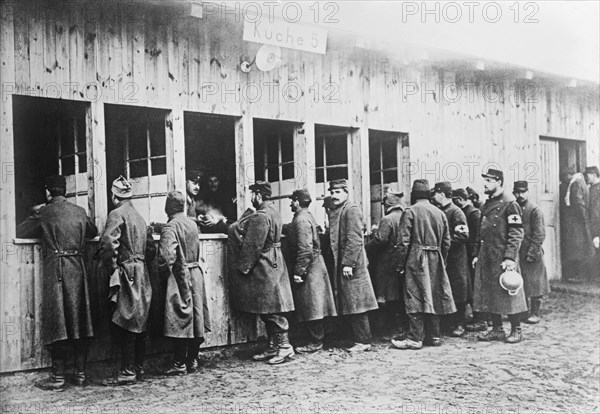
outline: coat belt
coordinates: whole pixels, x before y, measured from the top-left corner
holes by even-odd
[[[188,262],[190,263],[186,263],[187,270],[188,269],[197,268],[201,267],[200,266],[199,262]]]
[[[420,268],[423,269],[424,267],[425,256],[424,252],[427,251],[438,251],[440,250],[438,246],[434,246],[420,245],[422,246],[417,246],[419,250],[419,252],[418,256],[420,264]]]
[[[122,264],[130,262],[137,260],[142,260],[142,262],[145,258],[146,257],[142,254],[131,254],[133,255],[128,255],[126,259],[122,258],[121,257],[120,263]]]
[[[59,257],[80,256],[81,254],[82,253],[78,250],[69,250],[65,251],[61,250],[50,250],[46,252],[48,253],[47,254],[52,256]]]

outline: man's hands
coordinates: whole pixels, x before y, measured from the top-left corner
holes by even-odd
[[[343,275],[344,279],[348,280],[352,278],[353,274],[353,270],[352,267],[346,266],[344,266],[343,269]]]
[[[476,257],[474,257],[472,261],[472,267],[475,268],[478,261],[478,258]]]
[[[300,284],[304,282],[304,278],[303,280],[302,276],[294,275],[293,278],[294,283],[299,284]]]
[[[509,259],[505,259],[501,264],[502,269],[506,271],[512,271],[516,270],[516,265],[515,261]]]

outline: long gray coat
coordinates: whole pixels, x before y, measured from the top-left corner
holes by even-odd
[[[463,304],[472,301],[472,290],[470,280],[469,264],[468,259],[466,245],[469,238],[469,230],[466,216],[460,208],[452,202],[440,209],[445,213],[448,223],[451,243],[446,262],[446,268],[452,289],[452,294],[456,304]]]
[[[524,237],[519,254],[519,262],[522,276],[524,280],[524,288],[526,297],[534,297],[546,295],[550,290],[548,279],[545,266],[543,259],[544,252],[542,246],[545,239],[545,227],[543,215],[538,206],[534,205],[531,201],[527,200],[521,207],[524,233]]]
[[[351,202],[347,202],[342,205],[328,212],[330,227],[330,246],[334,260],[333,266],[332,285],[338,314],[342,315],[362,313],[379,308],[376,299],[367,267],[367,260],[364,245],[362,214],[358,205]],[[343,269],[346,265],[353,269],[353,277],[347,280],[343,276]]]
[[[231,301],[233,307],[240,311],[256,314],[273,314],[294,311],[294,306],[288,273],[281,249],[281,234],[282,224],[280,215],[270,203],[263,202],[253,214],[243,216],[239,221],[232,224],[228,230],[229,235],[228,250],[232,253],[227,260],[231,262],[229,277]]]
[[[503,259],[510,259],[518,263],[519,257],[519,251],[524,235],[521,209],[511,194],[505,191],[499,195],[488,199],[482,208],[481,225],[475,252],[478,258],[475,275],[473,307],[475,311],[506,315],[522,313],[528,311],[524,290],[520,288],[517,295],[512,296],[502,288],[499,282],[499,277],[504,271],[501,266]]]
[[[43,273],[43,302],[42,340],[44,344],[48,345],[61,340],[86,338],[94,336],[90,306],[89,285],[83,253],[85,246],[85,238],[94,238],[97,234],[97,229],[83,208],[69,202],[63,196],[53,197],[46,207],[42,208],[39,215],[30,217],[17,227],[17,237],[42,237],[42,243],[44,260]]]
[[[104,231],[100,239],[101,254],[105,268],[112,274],[115,269],[119,268],[119,275],[118,280],[111,280],[111,285],[118,282],[118,286],[111,286],[111,291],[118,290],[112,322],[124,329],[134,333],[141,333],[147,330],[148,317],[152,294],[152,289],[146,262],[153,260],[155,253],[154,242],[151,235],[147,230],[146,222],[134,207],[130,200],[124,200],[113,210],[109,213]]]
[[[204,276],[200,261],[200,248],[197,225],[183,213],[178,213],[172,216],[162,231],[158,251],[158,271],[167,278],[164,321],[164,335],[168,337],[181,338],[204,338],[205,332],[210,331],[208,305],[205,293]]]
[[[288,268],[290,273],[303,277],[304,282],[300,284],[292,283],[292,288],[297,320],[301,322],[321,319],[327,316],[336,316],[337,314],[329,276],[320,249],[320,242],[315,219],[307,209],[296,212],[288,232]]]
[[[377,230],[373,232],[373,237],[365,247],[371,259],[371,265],[374,269],[373,273],[374,287],[378,303],[383,303],[402,300],[402,296],[400,280],[400,276],[397,271],[398,263],[399,227],[403,209],[401,205],[397,205],[390,208],[387,213],[380,221]]]
[[[565,223],[565,227],[561,233],[564,262],[579,260],[585,260],[593,257],[594,253],[588,215],[589,191],[583,177],[575,180],[571,186],[569,194],[570,206],[565,206],[565,218],[561,221]]]
[[[400,238],[402,246],[400,254],[400,264],[398,270],[404,273],[405,281],[404,296],[406,312],[410,314],[419,313],[442,315],[456,313],[456,307],[453,299],[451,286],[445,267],[445,262],[451,242],[447,219],[443,212],[426,200],[421,200],[405,210],[402,216],[400,226]]]

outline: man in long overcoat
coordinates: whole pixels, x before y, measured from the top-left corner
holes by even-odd
[[[333,267],[332,284],[338,315],[350,315],[355,345],[347,350],[353,352],[360,352],[370,350],[372,338],[367,312],[378,308],[377,302],[367,268],[367,259],[364,247],[363,224],[362,214],[359,206],[349,200],[348,186],[345,179],[332,180],[329,185],[332,207],[328,212],[330,231],[330,247],[334,260]]]
[[[204,342],[205,332],[210,330],[208,314],[208,304],[206,299],[204,283],[204,274],[201,266],[200,247],[198,235],[198,229],[195,223],[185,215],[185,197],[180,191],[171,191],[167,196],[165,211],[169,218],[166,226],[162,229],[158,252],[158,269],[161,276],[167,280],[164,322],[164,335],[173,339],[174,353],[174,362],[164,374],[171,375],[182,375],[187,372],[191,373],[196,371],[198,366],[197,358],[200,345]]]
[[[485,192],[489,197],[483,206],[480,230],[475,251],[476,256],[473,260],[473,264],[476,268],[474,291],[474,311],[490,313],[493,325],[491,330],[477,337],[480,341],[505,340],[509,343],[516,343],[522,340],[520,321],[522,314],[528,310],[524,291],[521,287],[513,296],[499,284],[500,275],[505,271],[518,270],[519,251],[524,235],[521,210],[514,197],[503,188],[504,176],[502,171],[490,168],[486,173],[482,174],[485,180]],[[511,324],[511,334],[506,338],[502,323],[502,315],[507,315]]]
[[[114,310],[112,317],[114,332],[121,345],[121,367],[114,382],[118,384],[128,384],[142,378],[146,344],[148,316],[152,294],[152,290],[146,261],[150,262],[155,254],[155,248],[151,233],[147,229],[146,222],[132,204],[132,186],[125,178],[120,177],[113,182],[111,190],[113,204],[116,208],[109,213],[105,228],[100,239],[101,254],[104,266],[110,273],[110,301],[114,303]],[[106,384],[114,383],[107,380]]]
[[[186,173],[186,213],[188,217],[198,225],[199,225],[198,215],[201,214],[201,202],[199,198],[200,184],[202,175],[201,172],[194,170],[187,170]]]
[[[17,237],[24,238],[41,237],[44,258],[43,277],[43,302],[42,339],[45,346],[50,352],[52,361],[52,372],[49,378],[35,382],[36,387],[46,390],[55,390],[65,388],[65,361],[72,348],[74,357],[75,367],[74,384],[84,385],[87,354],[87,339],[94,336],[90,308],[89,285],[83,255],[86,238],[94,238],[97,234],[97,228],[89,217],[84,209],[66,200],[66,181],[64,176],[51,176],[46,178],[45,187],[48,204],[39,210],[39,213],[27,219],[17,227]]]
[[[566,271],[564,277],[565,281],[581,282],[585,277],[588,265],[595,252],[593,248],[588,215],[589,191],[586,183],[583,174],[570,171],[567,174],[568,183],[567,189],[564,199],[564,220],[560,221],[565,223],[561,232],[564,265],[563,267]]]
[[[238,250],[240,254],[236,254],[230,275],[230,285],[231,303],[236,310],[259,315],[265,324],[269,341],[265,351],[253,356],[254,361],[267,361],[271,364],[279,364],[289,360],[295,355],[288,338],[289,322],[283,314],[295,310],[288,273],[281,249],[281,239],[282,223],[280,215],[267,200],[272,195],[270,182],[258,181],[249,187],[252,192],[251,201],[257,211],[248,217],[244,217],[243,231],[239,232],[239,226],[234,222],[228,234],[242,236],[236,237],[229,243],[236,243],[236,239],[242,242],[238,249],[234,245],[231,250]]]
[[[404,296],[406,311],[409,316],[410,332],[405,340],[392,340],[392,344],[399,349],[420,349],[424,345],[437,346],[441,345],[441,335],[439,323],[439,315],[448,315],[456,312],[450,281],[446,271],[445,264],[451,241],[447,218],[442,211],[430,203],[431,191],[427,180],[418,179],[414,181],[411,193],[411,207],[404,211],[400,225],[401,248],[398,269],[405,279]]]
[[[285,225],[288,244],[288,268],[293,277],[292,290],[296,312],[296,317],[299,322],[304,322],[310,337],[310,341],[306,346],[296,347],[296,351],[301,353],[314,352],[323,348],[324,330],[323,318],[337,315],[329,277],[320,248],[320,242],[315,219],[308,209],[312,199],[307,189],[300,189],[293,192],[290,206],[295,215],[291,225]]]
[[[513,193],[518,203],[522,210],[522,221],[524,232],[524,238],[520,248],[519,259],[519,263],[524,281],[524,287],[525,294],[530,303],[528,319],[523,320],[527,323],[536,324],[539,322],[540,313],[543,297],[550,292],[550,288],[545,265],[543,260],[544,252],[542,246],[545,239],[545,229],[544,218],[541,209],[529,200],[528,181],[515,181],[513,188]]]
[[[592,241],[595,251],[594,259],[592,262],[590,272],[591,280],[597,283],[600,282],[600,172],[597,166],[592,166],[585,169],[586,180],[590,186],[589,189],[589,193],[588,216],[590,224],[590,230]]]
[[[408,322],[402,293],[401,280],[397,271],[397,258],[399,250],[399,227],[403,209],[401,201],[404,194],[388,187],[383,202],[385,209],[385,215],[380,221],[377,227],[373,232],[371,240],[366,244],[365,248],[370,258],[375,291],[378,304],[384,311],[384,322],[387,328],[391,330],[393,335],[398,330],[402,335],[408,331]]]
[[[464,335],[465,331],[465,317],[467,305],[472,301],[472,292],[470,280],[469,265],[466,247],[469,236],[469,230],[466,217],[462,210],[452,202],[452,187],[450,182],[440,182],[435,184],[433,192],[433,198],[435,203],[444,213],[448,221],[451,243],[446,262],[446,268],[452,289],[452,293],[457,310],[450,325],[451,329],[450,336],[455,337],[460,337]]]

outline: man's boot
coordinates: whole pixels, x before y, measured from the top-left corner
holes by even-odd
[[[483,334],[478,335],[477,338],[480,341],[485,341],[483,342],[492,341],[501,341],[505,340],[506,336],[505,332],[502,326],[494,326],[491,330]]]
[[[278,351],[275,334],[273,332],[271,327],[267,326],[267,347],[263,352],[253,355],[252,359],[256,361],[264,361],[268,360],[276,355],[277,355]]]
[[[524,320],[525,323],[532,324],[536,324],[540,322],[540,311],[542,300],[541,298],[537,297],[532,297],[531,299],[531,303],[530,310],[528,318]]]
[[[282,333],[276,333],[277,347],[277,353],[275,356],[268,360],[268,364],[274,365],[281,364],[288,361],[292,359],[294,355],[294,351],[292,346],[289,341],[287,332]]]
[[[511,332],[509,336],[507,337],[505,341],[512,344],[521,342],[523,340],[521,328],[519,319],[518,315],[510,315],[509,318],[513,320],[509,321],[511,322]]]
[[[87,363],[87,345],[79,343],[76,343],[74,347],[75,355],[75,370],[73,380],[74,385],[81,386],[87,385],[86,376],[85,372]]]
[[[44,390],[56,391],[60,391],[64,390],[65,386],[65,377],[64,373],[65,363],[64,359],[52,359],[52,372],[48,378],[36,381],[34,384],[37,388]]]

